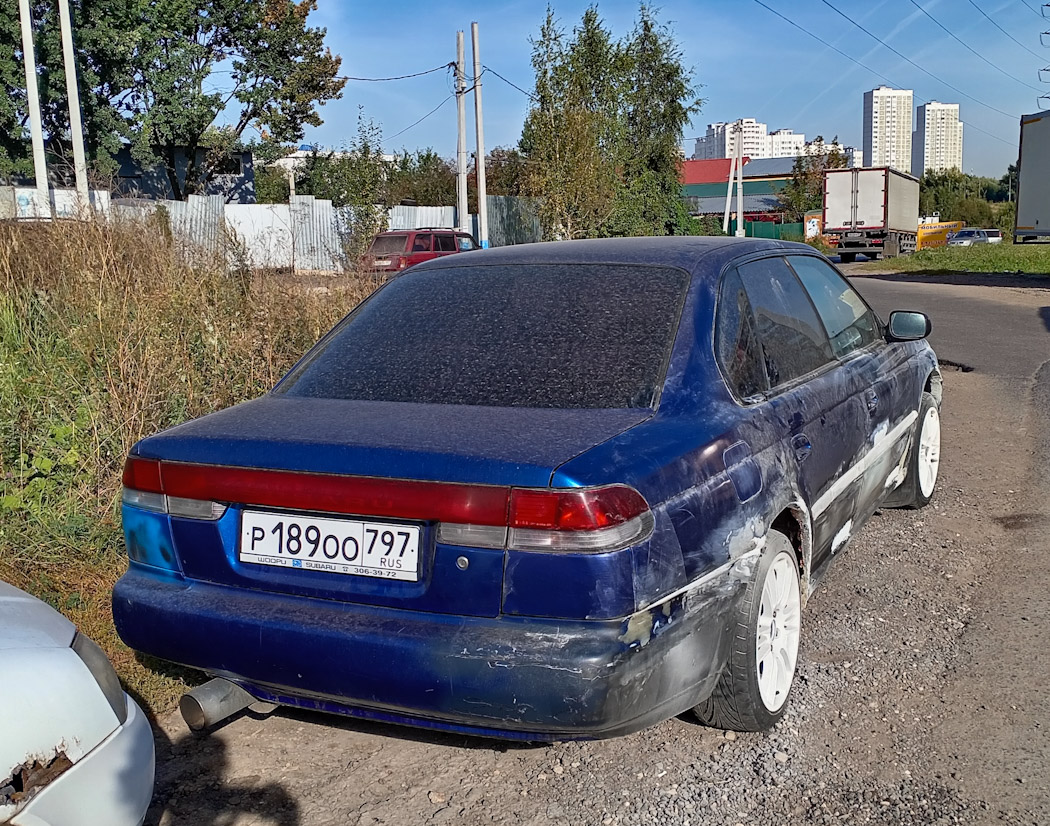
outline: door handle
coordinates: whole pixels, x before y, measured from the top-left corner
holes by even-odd
[[[797,434],[792,439],[792,446],[798,462],[803,462],[809,456],[812,449],[812,445],[806,434]]]
[[[868,412],[871,414],[875,413],[878,408],[879,402],[878,394],[872,389],[868,389],[865,393],[866,404]]]

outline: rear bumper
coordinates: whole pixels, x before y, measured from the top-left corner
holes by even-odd
[[[686,593],[623,620],[583,621],[512,617],[478,619],[346,604],[159,577],[134,566],[114,587],[114,616],[120,637],[134,649],[236,681],[259,698],[283,704],[398,723],[489,736],[531,740],[611,737],[628,733],[687,710],[710,694],[724,664],[730,616],[746,585],[746,572],[727,565]]]

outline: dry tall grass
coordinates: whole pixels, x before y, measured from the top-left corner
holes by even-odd
[[[0,577],[42,597],[63,612],[108,650],[127,686],[156,711],[172,702],[182,684],[143,667],[114,634],[110,610],[110,589],[126,565],[119,519],[120,472],[129,448],[145,434],[264,393],[324,331],[368,293],[371,285],[351,277],[332,282],[326,290],[306,289],[293,279],[259,278],[230,268],[222,257],[190,266],[158,225],[147,223],[0,224]]]

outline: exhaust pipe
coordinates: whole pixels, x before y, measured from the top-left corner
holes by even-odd
[[[198,731],[214,725],[257,702],[256,698],[239,686],[225,679],[215,678],[204,684],[196,687],[182,696],[179,703],[179,709],[185,721],[191,730]]]

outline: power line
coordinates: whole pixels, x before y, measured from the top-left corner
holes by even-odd
[[[537,98],[531,93],[523,89],[500,74],[490,67],[486,65],[483,68],[483,73],[486,71],[490,72],[497,77],[512,87],[533,100]]]
[[[1044,16],[1041,11],[1033,7],[1025,0],[1020,0],[1026,7],[1033,11],[1033,13],[1041,18],[1045,17]]]
[[[1041,93],[1045,92],[1044,88],[1035,87],[1011,74],[979,53],[946,27],[915,0],[909,0],[911,3],[932,21],[942,30],[981,60],[998,71],[1005,76],[1028,88]]]
[[[1044,61],[1047,59],[1047,55],[1037,53],[1030,49],[1011,35],[1011,34],[1004,29],[991,17],[973,0],[968,0],[988,21],[1011,40],[1034,56]]]
[[[456,65],[453,63],[448,63],[434,68],[419,72],[400,76],[373,78],[365,77],[337,76],[335,79],[360,82],[387,82],[408,79],[422,76],[447,69]]]
[[[821,43],[852,62],[892,85],[897,85],[880,72],[870,67],[804,28],[760,0],[753,0],[758,4],[801,32]],[[987,135],[992,138],[1010,146],[1015,145],[1012,141],[1008,141],[973,124],[960,121],[969,127]],[[972,100],[977,100],[964,93],[959,92]],[[1004,114],[1008,114],[1000,110],[994,109]],[[1013,114],[1008,117],[1017,118]]]
[[[447,102],[456,96],[452,94],[443,99],[436,107],[419,119],[404,129],[385,139],[386,141],[390,141],[398,137],[421,123],[439,110]]]
[[[977,98],[968,94],[957,87],[949,83],[921,66],[900,52],[859,24],[854,21],[842,12],[828,0],[820,0],[844,19],[892,52],[896,55],[935,80],[959,94],[989,109],[1012,119],[1016,120],[1018,116],[1000,109]],[[759,3],[767,8],[764,3]],[[840,50],[839,54],[844,54]],[[879,77],[884,77],[880,73]]]

